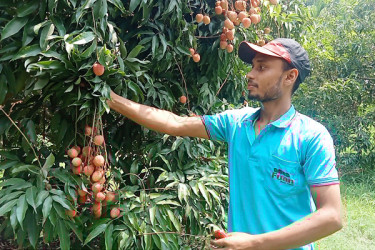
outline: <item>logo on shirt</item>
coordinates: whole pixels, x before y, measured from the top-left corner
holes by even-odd
[[[290,174],[280,169],[274,168],[274,170],[272,174],[272,178],[274,178],[283,183],[294,186],[294,180],[290,178]]]

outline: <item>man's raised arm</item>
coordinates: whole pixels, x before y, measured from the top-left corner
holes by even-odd
[[[182,117],[174,114],[168,111],[136,103],[120,96],[111,91],[111,100],[106,101],[110,108],[127,117],[137,123],[152,130],[163,133],[175,136],[183,136],[198,137],[208,139],[208,136],[204,125],[199,117]]]

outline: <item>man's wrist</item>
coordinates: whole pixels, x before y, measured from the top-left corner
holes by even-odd
[[[114,108],[113,107],[117,102],[119,96],[112,91],[111,91],[110,95],[111,99],[107,100],[107,104],[108,104],[110,108]]]
[[[267,246],[266,241],[267,243],[267,235],[265,234],[261,234],[257,235],[254,236],[257,236],[252,239],[256,239],[253,242],[254,249],[260,249],[258,250],[264,249],[268,249]]]

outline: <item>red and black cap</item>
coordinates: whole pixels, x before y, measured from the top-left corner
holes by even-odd
[[[278,38],[268,43],[263,46],[259,46],[245,41],[240,44],[238,53],[241,60],[252,65],[252,61],[256,54],[259,53],[267,55],[281,58],[285,60],[299,71],[298,80],[300,84],[310,73],[310,65],[308,55],[306,51],[302,47],[299,43],[292,39],[282,38]]]

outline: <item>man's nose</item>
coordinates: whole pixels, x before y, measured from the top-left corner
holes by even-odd
[[[252,70],[250,71],[246,74],[246,78],[249,79],[253,79],[254,77],[252,73]]]

